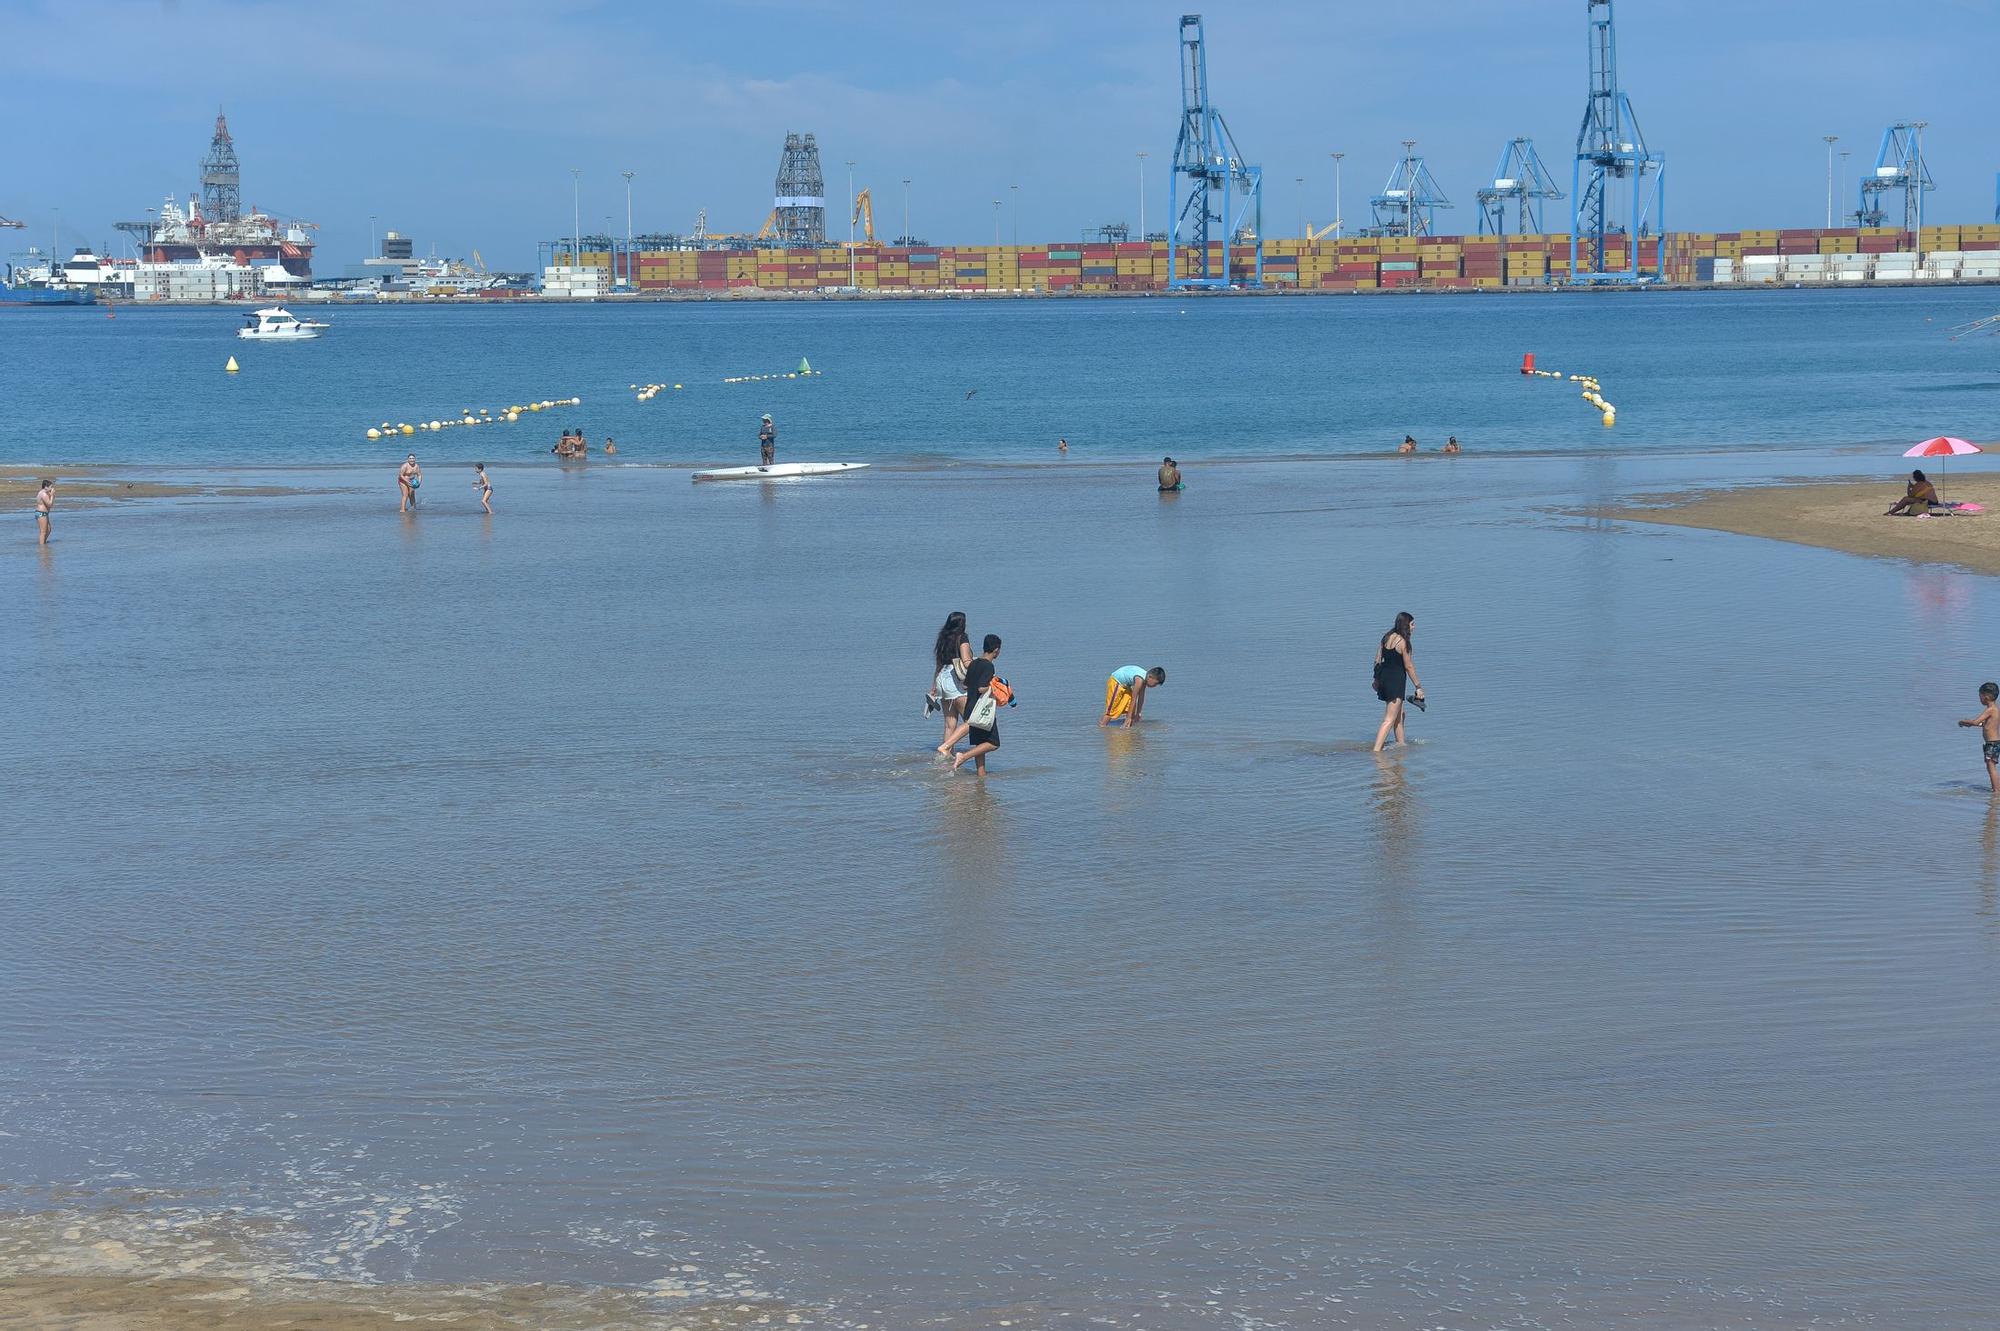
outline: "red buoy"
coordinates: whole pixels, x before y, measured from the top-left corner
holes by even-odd
[[[1531,375],[1535,373],[1535,353],[1530,352],[1524,354],[1520,373],[1524,375]]]

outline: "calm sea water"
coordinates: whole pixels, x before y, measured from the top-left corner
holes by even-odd
[[[495,461],[541,459],[563,427],[616,438],[627,458],[664,461],[754,458],[757,416],[772,412],[788,458],[1043,458],[1065,434],[1077,458],[1202,458],[1380,452],[1411,431],[1429,448],[1453,433],[1478,451],[1801,446],[1916,439],[1945,430],[1965,434],[2000,414],[2000,378],[1989,338],[1952,343],[1947,329],[1992,312],[2000,296],[1985,288],[1915,290],[1295,299],[709,304],[504,308],[334,309],[324,338],[293,346],[248,345],[233,336],[241,313],[224,309],[38,312],[0,320],[8,431],[0,462],[306,463],[396,459],[413,443],[424,455]],[[569,396],[584,406],[506,426],[371,443],[366,428]],[[1527,351],[1544,367],[1598,376],[1621,418],[1608,432],[1568,385],[1514,374]],[[792,371],[804,357],[824,376],[731,384],[724,379]],[[682,384],[640,404],[628,384]],[[232,353],[243,372],[222,373]]]
[[[508,467],[487,521],[461,468],[434,461],[421,516],[401,520],[380,467],[257,465],[355,446],[278,418],[253,442],[155,401],[131,409],[178,422],[204,481],[285,482],[308,492],[70,511],[46,557],[19,531],[0,556],[0,673],[13,706],[0,918],[0,1168],[8,1207],[136,1233],[246,1234],[274,1269],[377,1282],[555,1281],[685,1290],[841,1326],[1466,1327],[1985,1325],[2000,1302],[2000,817],[1959,717],[1994,668],[1991,578],[1574,514],[1620,496],[1722,480],[1898,466],[1844,453],[1592,453],[1195,466],[1187,494],[1161,501],[1144,466],[893,467],[817,484],[698,488],[676,469]],[[1245,453],[1305,446],[1256,412],[1216,415],[1192,385],[1185,414],[1081,360],[1066,379],[1049,346],[1064,311],[988,309],[562,311],[544,331],[653,320],[790,343],[778,329],[933,320],[993,354],[854,363],[783,392],[880,405],[900,454],[918,453],[917,412],[883,387],[899,378],[1018,384],[1024,412],[1147,421],[1145,444],[1239,433]],[[1007,640],[1000,666],[1021,692],[985,783],[939,770],[918,705],[936,622],[953,607]],[[1384,364],[1339,314],[1273,303],[1191,308],[1187,320],[1320,324],[1324,347],[1270,335],[1273,414],[1305,424],[1286,387],[1333,405],[1341,344]],[[1392,613],[1408,608],[1432,705],[1407,752],[1375,758],[1368,657]],[[1181,317],[1160,303],[1080,308],[1062,335],[1133,369]],[[1883,343],[1923,348],[1915,305],[1855,298],[1880,338],[1853,353],[1858,418],[1888,431]],[[1401,397],[1435,404],[1477,350],[1448,317],[1426,363],[1417,327],[1372,325],[1410,345]],[[1105,673],[1133,661],[1170,669],[1137,734],[1095,727]],[[1514,448],[1585,411],[1496,374],[1482,412],[1515,395]],[[159,462],[106,404],[70,406],[78,442]],[[1561,305],[1472,301],[1467,319],[1545,320],[1553,346]],[[1685,300],[1686,319],[1778,319],[1778,305]],[[528,312],[435,311],[440,326],[483,316],[528,344]],[[1782,296],[1809,338],[1849,306]],[[144,337],[191,338],[197,315],[131,316]],[[1022,446],[965,424],[939,452]],[[256,373],[186,394],[265,391]],[[1735,346],[1806,359],[1739,327]],[[1393,386],[1344,376],[1385,411]]]

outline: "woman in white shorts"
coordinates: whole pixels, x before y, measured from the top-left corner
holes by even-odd
[[[938,634],[934,646],[934,671],[930,689],[924,697],[924,713],[926,717],[942,709],[944,720],[944,735],[949,736],[962,718],[965,700],[964,679],[973,657],[964,612],[956,611],[950,614]]]

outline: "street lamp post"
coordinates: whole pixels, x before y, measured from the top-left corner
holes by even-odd
[[[1915,190],[1916,206],[1916,231],[1912,233],[1911,241],[1912,249],[1917,247],[1921,233],[1924,201],[1922,187]],[[1921,185],[1924,175],[1924,165],[1921,155],[1921,131],[1928,126],[1928,122],[1920,120],[1913,123],[1917,131],[1916,142],[1918,146],[1917,156],[1914,165],[1914,173]]]
[[[376,257],[377,248],[376,233],[376,224],[377,216],[370,214],[369,218],[370,224],[370,246],[368,258]]]
[[[1000,216],[1001,200],[995,199],[993,203],[994,213],[995,239],[994,244],[997,249],[1000,244],[1000,234],[1001,221]]]
[[[904,178],[902,182],[904,190],[903,213],[903,220],[904,224],[900,243],[907,245],[912,242],[912,234],[910,228],[909,206],[911,178]]]
[[[1019,248],[1018,212],[1019,184],[1011,184],[1010,189],[1011,205],[1010,209],[1012,236],[1012,244],[1015,248]]]
[[[1304,176],[1299,176],[1294,178],[1297,188],[1297,200],[1299,215],[1299,231],[1301,240],[1306,238],[1305,212],[1303,198],[1303,190]]]
[[[1336,200],[1335,237],[1337,241],[1344,236],[1344,215],[1341,196],[1341,164],[1345,152],[1331,152],[1331,156],[1334,162],[1336,177]]]
[[[847,159],[845,163],[847,170],[848,211],[850,219],[849,260],[849,287],[854,288],[857,284],[856,277],[854,188],[852,183],[854,159]]]
[[[1839,193],[1841,197],[1845,197],[1847,173],[1847,160],[1852,153],[1848,150],[1843,150],[1838,153],[1840,159],[1839,174]]]
[[[1149,152],[1140,151],[1136,153],[1139,165],[1139,232],[1137,239],[1142,242],[1146,240],[1145,209],[1146,190],[1145,185],[1145,162]]]
[[[629,285],[632,275],[633,212],[632,207],[631,183],[636,173],[628,170],[620,173],[625,182],[627,211],[627,242],[625,258],[626,278]]]
[[[1826,209],[1826,218],[1825,225],[1828,230],[1832,228],[1834,198],[1834,145],[1838,139],[1838,135],[1823,135],[1823,139],[1827,146]]]
[[[572,268],[580,272],[580,168],[571,168],[573,179],[573,231]]]

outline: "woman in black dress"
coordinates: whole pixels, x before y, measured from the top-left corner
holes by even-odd
[[[1392,732],[1398,744],[1404,744],[1405,692],[1410,685],[1415,685],[1413,696],[1420,701],[1424,694],[1415,670],[1412,645],[1414,618],[1407,611],[1396,615],[1393,627],[1381,640],[1373,669],[1373,691],[1385,705],[1385,713],[1373,746],[1374,751],[1381,752]]]

